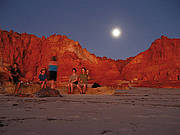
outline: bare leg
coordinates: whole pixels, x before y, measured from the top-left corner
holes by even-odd
[[[51,84],[51,88],[54,89],[54,80],[52,80]]]
[[[71,83],[71,94],[73,94],[73,83]]]
[[[20,86],[20,82],[18,82],[15,87],[15,91],[14,94],[18,94],[18,93]]]
[[[86,94],[86,89],[87,87],[85,83],[83,86],[83,94]]]
[[[42,81],[41,88],[44,88],[45,86],[45,81]]]
[[[71,87],[69,83],[68,85],[68,94],[72,93],[71,92]]]
[[[51,88],[54,89],[54,80],[51,80]]]
[[[47,86],[46,82],[44,82],[44,88],[48,87]]]
[[[77,85],[78,88],[80,92],[81,95],[82,93],[82,89],[80,85]]]
[[[52,88],[52,80],[49,81],[50,85],[50,88]]]
[[[53,80],[53,89],[57,88],[56,87],[56,81]]]

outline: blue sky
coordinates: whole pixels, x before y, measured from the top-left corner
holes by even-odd
[[[150,47],[151,43],[162,35],[166,35],[170,38],[180,38],[180,0],[0,0],[0,29],[7,30],[13,30],[20,33],[26,32],[30,34],[34,34],[39,37],[44,36],[49,36],[55,33],[62,35],[67,35],[69,38],[80,42],[81,46],[97,56],[107,56],[108,58],[119,59],[125,59],[129,57],[134,56]],[[114,27],[118,27],[121,29],[122,33],[121,37],[115,39],[111,35],[111,31]]]

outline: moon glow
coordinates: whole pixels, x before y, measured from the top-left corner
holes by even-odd
[[[121,30],[118,28],[114,28],[112,31],[112,36],[116,38],[120,37],[121,34]]]

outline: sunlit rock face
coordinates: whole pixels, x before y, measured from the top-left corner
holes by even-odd
[[[33,35],[24,33],[20,34],[16,32],[10,31],[11,32],[0,30],[0,67],[9,66],[14,62],[18,63],[24,77],[29,80],[33,80],[36,79],[39,73],[40,69],[44,67],[48,68],[48,63],[52,56],[57,56],[58,70],[58,75],[57,82],[66,82],[73,68],[77,69],[79,75],[81,67],[85,67],[89,70],[90,83],[96,82],[107,85],[112,84],[118,80],[141,80],[145,81],[158,80],[178,80],[180,71],[180,39],[169,39],[163,35],[160,39],[155,40],[152,44],[150,48],[134,57],[127,58],[126,60],[117,60],[117,61],[103,57],[97,57],[93,54],[89,53],[87,50],[82,48],[79,42],[70,39],[63,35],[58,35],[54,34],[49,37],[45,38],[44,36],[40,38]]]
[[[146,81],[153,80],[161,80],[159,81],[168,80],[179,80],[180,78],[180,39],[170,39],[164,36],[161,36],[161,38],[154,41],[151,46],[150,48],[134,57],[128,64],[123,67],[122,74],[123,78],[129,80],[142,80]]]
[[[118,66],[120,62],[115,61],[111,59],[97,57],[93,54],[89,53],[87,50],[82,48],[80,44],[76,41],[69,39],[66,36],[56,35],[55,34],[47,38],[44,37],[40,38],[33,35],[28,34],[24,33],[20,34],[16,32],[10,31],[11,32],[0,30],[0,59],[1,65],[11,65],[15,62],[17,62],[23,74],[26,79],[32,80],[37,77],[41,68],[48,67],[48,63],[52,56],[57,56],[58,68],[58,76],[57,81],[62,82],[67,81],[70,74],[71,74],[72,68],[77,68],[79,74],[81,67],[85,67],[88,69],[91,82],[107,83],[117,79],[121,78]]]

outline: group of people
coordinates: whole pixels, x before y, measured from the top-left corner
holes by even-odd
[[[69,79],[68,88],[68,93],[71,94],[73,93],[74,89],[74,88],[76,85],[79,90],[81,95],[82,94],[86,94],[88,81],[88,73],[86,69],[86,68],[83,67],[81,70],[81,74],[78,76],[76,73],[77,70],[74,68],[72,70],[72,74]]]
[[[81,73],[78,77],[76,68],[73,68],[72,70],[72,74],[69,78],[68,87],[68,93],[71,94],[74,92],[74,88],[77,87],[79,89],[80,93],[81,94],[85,94],[87,90],[88,78],[88,72],[84,66],[81,70]],[[57,79],[57,69],[58,69],[56,56],[53,56],[49,62],[48,67],[48,76],[47,73],[46,68],[42,68],[38,77],[39,81],[41,85],[41,88],[46,88],[47,86],[47,81],[51,82],[50,83],[50,86],[53,90],[55,87],[55,82]],[[9,71],[9,76],[10,80],[14,82],[16,85],[15,89],[14,94],[18,94],[21,83],[22,80],[23,82],[23,79],[17,63],[14,63],[10,70]]]

